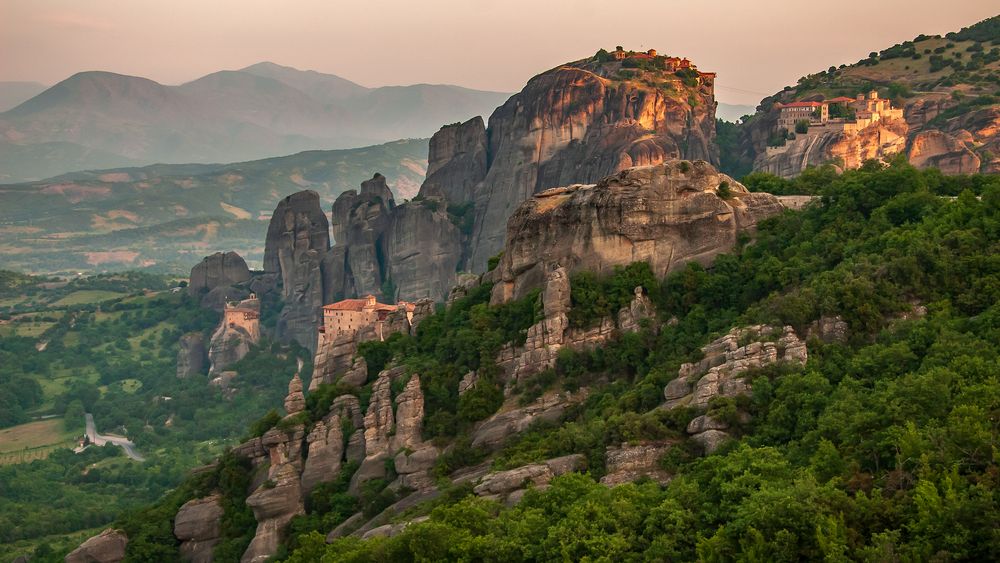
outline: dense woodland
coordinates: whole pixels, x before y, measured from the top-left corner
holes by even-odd
[[[947,177],[897,162],[886,168],[873,163],[839,176],[829,169],[812,170],[792,182],[757,174],[746,179],[750,188],[820,196],[812,206],[765,221],[756,236],[706,269],[693,264],[660,282],[639,262],[602,279],[583,272],[572,277],[572,324],[584,327],[627,302],[635,285],[645,285],[662,319],[677,318],[658,332],[644,330],[587,353],[563,353],[556,367],[515,392],[525,401],[548,389],[590,387],[589,398],[557,424],[536,425],[493,454],[469,447],[468,428],[497,409],[503,397],[490,372],[500,342],[519,339],[539,315],[537,294],[502,307],[489,307],[487,285],[422,323],[415,337],[399,336],[364,348],[371,379],[393,360],[420,374],[426,398],[425,435],[451,447],[435,468],[444,495],[404,516],[431,515],[393,538],[324,540],[326,532],[359,509],[372,516],[398,498],[380,482],[371,483],[357,499],[346,494],[350,466],[341,478],[316,489],[306,503],[308,513],[293,520],[293,537],[278,558],[290,561],[562,560],[971,561],[1000,559],[1000,492],[996,454],[1000,430],[1000,179],[994,177]],[[733,326],[761,322],[791,325],[802,334],[813,320],[839,314],[850,325],[849,341],[838,345],[809,340],[810,360],[804,367],[773,366],[754,373],[752,399],[712,403],[711,414],[738,422],[737,407],[752,415],[737,425],[738,438],[708,457],[685,438],[684,428],[696,413],[689,409],[661,410],[662,391],[683,362],[699,358],[699,348]],[[130,535],[129,560],[168,560],[177,554],[169,523],[179,504],[215,489],[225,494],[224,540],[215,553],[221,561],[235,560],[249,541],[253,522],[244,503],[249,469],[228,454],[214,471],[198,475],[156,505],[117,521]],[[473,496],[468,488],[448,485],[449,472],[491,458],[498,470],[570,453],[585,453],[588,472],[563,476],[511,508]],[[644,481],[612,488],[599,485],[606,445],[637,440],[667,440],[676,443],[660,464],[675,476],[667,486]],[[323,416],[334,396],[348,390],[326,385],[308,396],[308,420]],[[488,375],[481,391],[456,397],[457,379],[473,367]],[[258,433],[279,422],[275,412],[253,425]]]
[[[116,446],[92,447],[77,455],[65,448],[29,463],[0,465],[0,545],[0,558],[25,552],[20,546],[34,543],[40,561],[55,560],[81,540],[70,534],[107,525],[124,513],[152,503],[183,482],[192,468],[208,462],[247,433],[246,423],[281,401],[299,358],[311,361],[304,349],[263,342],[233,368],[241,372],[230,400],[203,375],[178,380],[175,372],[179,337],[190,332],[212,333],[220,316],[183,292],[162,291],[168,286],[164,277],[135,273],[83,278],[48,290],[37,285],[48,280],[6,273],[0,277],[0,296],[18,296],[17,310],[32,309],[31,313],[9,314],[15,327],[37,320],[50,326],[37,338],[8,333],[0,337],[0,428],[26,422],[41,415],[60,415],[69,435],[83,435],[84,412],[93,413],[98,431],[127,435],[147,460],[140,464],[126,458]],[[102,302],[60,306],[58,300],[82,291],[107,291],[125,295]],[[35,346],[40,340],[49,343],[42,351]]]

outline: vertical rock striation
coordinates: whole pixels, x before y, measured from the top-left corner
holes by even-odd
[[[277,323],[276,336],[280,341],[287,342],[293,340],[315,352],[320,308],[324,302],[324,285],[322,275],[322,265],[330,247],[330,236],[329,223],[321,208],[318,194],[314,191],[306,190],[291,195],[280,201],[270,221],[265,242],[264,267],[265,274],[277,274],[281,280],[284,305]]]

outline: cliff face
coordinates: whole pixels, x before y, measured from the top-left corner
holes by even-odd
[[[265,244],[264,266],[265,274],[277,275],[281,281],[284,304],[276,329],[276,337],[281,341],[287,342],[293,340],[311,350],[315,350],[320,307],[324,304],[324,287],[321,270],[324,257],[329,249],[330,230],[328,221],[320,206],[318,193],[307,189],[288,196],[279,203],[270,221]]]
[[[674,161],[668,163],[630,169],[604,179],[596,185],[578,185],[548,190],[523,203],[508,222],[505,252],[494,276],[493,303],[500,303],[523,296],[532,288],[541,286],[547,272],[556,267],[563,267],[570,273],[583,270],[598,273],[638,261],[648,261],[658,277],[690,261],[708,263],[717,255],[733,248],[739,232],[754,228],[758,221],[781,211],[783,207],[774,195],[748,192],[743,186],[703,161]]]
[[[859,168],[865,160],[885,158],[906,151],[908,127],[904,120],[894,119],[881,121],[857,131],[844,131],[832,126],[811,128],[809,132],[787,142],[785,146],[776,148],[766,148],[758,154],[753,169],[787,178],[796,176],[807,168],[835,162],[845,169]]]
[[[653,87],[640,81],[622,80],[610,74],[611,70],[589,64],[574,64],[560,67],[537,76],[490,117],[488,134],[488,171],[482,183],[476,190],[476,225],[470,245],[468,270],[481,271],[488,259],[501,249],[507,219],[521,202],[544,189],[576,183],[591,183],[629,167],[655,164],[669,159],[686,158],[719,161],[714,144],[714,95],[710,84],[687,90],[679,81],[671,83],[670,89]]]
[[[385,285],[396,289],[396,295],[383,298],[413,300],[426,297],[441,301],[455,283],[457,271],[484,271],[489,258],[501,250],[507,220],[521,202],[544,189],[578,183],[591,183],[630,167],[649,165],[680,158],[702,159],[716,163],[713,76],[690,71],[686,78],[664,70],[626,69],[620,61],[600,62],[589,59],[563,65],[535,77],[490,116],[488,129],[480,118],[443,127],[430,141],[427,177],[417,198],[409,202],[372,211],[356,202],[364,196],[348,192],[334,206],[334,237],[337,243],[327,266],[334,279],[331,296],[376,293]]]

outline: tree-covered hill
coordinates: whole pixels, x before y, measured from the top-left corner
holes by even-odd
[[[556,367],[513,391],[527,402],[544,391],[589,388],[587,399],[554,422],[536,424],[493,453],[470,446],[468,430],[498,407],[500,398],[488,376],[480,392],[454,397],[449,389],[470,366],[488,370],[499,342],[518,337],[537,316],[535,295],[499,308],[488,306],[488,284],[423,323],[415,336],[396,337],[363,350],[372,374],[391,361],[419,374],[427,402],[425,428],[445,450],[435,471],[443,494],[398,516],[397,522],[428,516],[391,537],[324,539],[325,534],[358,509],[372,516],[406,492],[366,487],[358,497],[347,494],[348,479],[334,480],[311,493],[279,561],[552,560],[982,561],[1000,557],[1000,493],[996,453],[1000,430],[1000,304],[1000,180],[994,177],[947,177],[897,162],[884,169],[874,163],[839,176],[821,168],[792,181],[756,176],[751,186],[820,196],[811,206],[761,223],[757,236],[706,268],[692,265],[660,282],[639,262],[605,279],[581,273],[573,277],[571,323],[585,327],[620,305],[636,282],[645,286],[665,324],[658,333],[646,328],[588,352],[562,353]],[[832,342],[809,338],[809,362],[802,366],[776,365],[752,372],[753,397],[712,401],[708,413],[730,422],[733,439],[708,456],[684,432],[698,410],[661,408],[664,390],[683,362],[699,359],[699,348],[733,327],[757,323],[788,325],[803,335],[814,321],[836,317],[847,324],[846,339]],[[235,560],[251,537],[253,521],[244,503],[249,469],[230,453],[213,472],[202,473],[157,505],[120,519],[117,524],[129,534],[129,559],[176,558],[178,542],[169,532],[173,516],[182,502],[215,491],[224,495],[223,539],[216,549],[217,561]],[[468,485],[448,484],[457,469],[485,462],[497,471],[572,453],[585,454],[586,471],[555,478],[549,487],[530,491],[514,506],[475,496]],[[674,477],[664,486],[648,479],[611,488],[596,482],[607,471],[605,453],[609,444],[651,442],[672,444],[659,467]],[[325,413],[333,397],[351,389],[323,387],[309,395],[302,421],[309,425]],[[256,424],[258,433],[277,422],[276,418]],[[358,395],[365,405],[372,377]]]

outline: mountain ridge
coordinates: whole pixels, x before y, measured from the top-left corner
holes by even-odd
[[[109,158],[89,160],[88,151],[97,151],[141,164],[245,161],[310,150],[335,150],[377,144],[401,139],[429,137],[440,124],[487,113],[508,97],[506,93],[483,91],[451,85],[417,85],[368,88],[334,75],[296,69],[270,63],[260,63],[237,70],[221,70],[179,85],[165,85],[147,78],[104,71],[80,71],[0,114],[0,140],[19,146],[19,158],[0,167],[0,182],[30,181],[76,170],[106,167]],[[70,143],[79,147],[70,151],[76,156],[63,166],[46,142]]]

